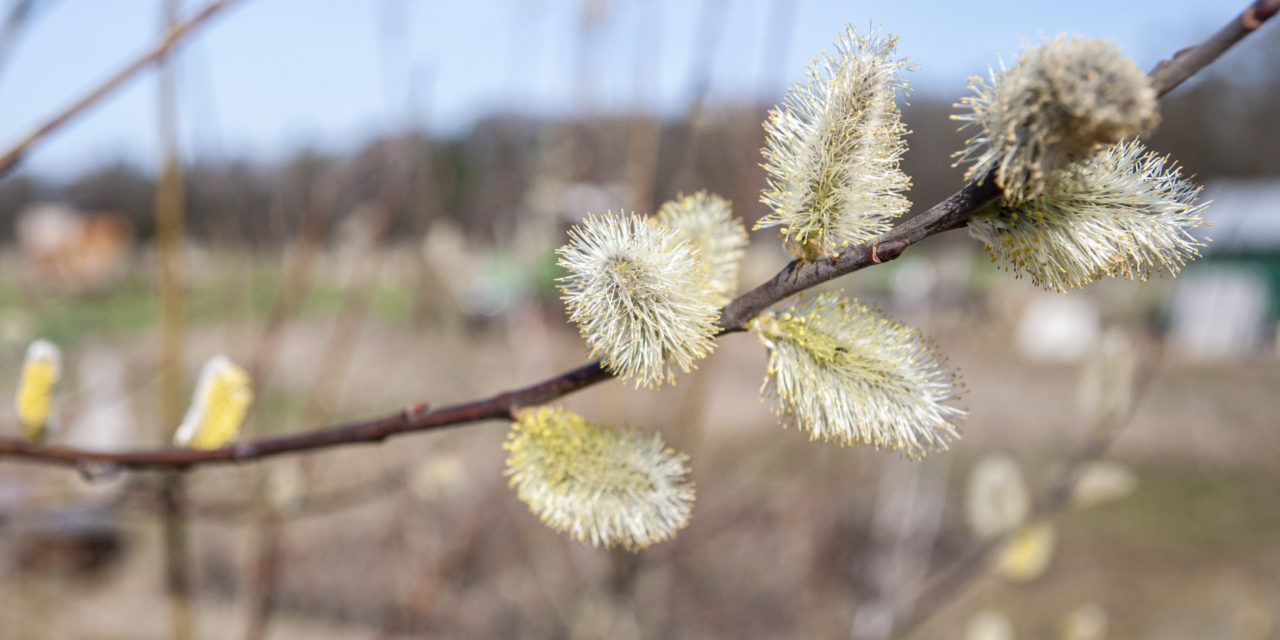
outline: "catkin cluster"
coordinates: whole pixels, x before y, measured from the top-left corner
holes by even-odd
[[[678,372],[688,372],[713,349],[719,309],[736,289],[738,266],[747,238],[740,222],[731,216],[729,203],[721,198],[702,192],[664,204],[656,219],[630,214],[589,215],[569,232],[570,243],[556,251],[567,274],[559,283],[571,320],[578,325],[593,357],[599,358],[610,371],[621,378],[634,380],[637,386],[655,387],[674,382]]]
[[[1196,256],[1201,244],[1189,231],[1204,222],[1198,189],[1182,181],[1178,167],[1135,141],[1158,122],[1155,93],[1144,75],[1108,42],[1060,38],[1025,51],[1015,66],[970,81],[975,94],[960,101],[971,137],[958,155],[970,180],[994,179],[1004,197],[972,218],[969,227],[998,265],[1057,292],[1106,276],[1144,279],[1157,272],[1175,273]],[[665,203],[653,218],[630,213],[587,214],[557,253],[565,274],[558,282],[566,307],[591,352],[611,374],[649,388],[673,383],[714,349],[720,311],[734,296],[748,234],[722,197],[700,192]],[[778,227],[785,249],[801,261],[827,260],[852,243],[873,242],[907,211],[910,180],[900,167],[906,131],[896,101],[907,89],[899,74],[913,66],[896,54],[894,36],[846,29],[768,116],[763,157],[768,181],[760,199],[771,209],[755,227]],[[966,412],[955,405],[964,386],[924,336],[849,298],[828,292],[758,316],[747,323],[769,354],[762,392],[783,421],[822,441],[890,449],[912,458],[949,447]],[[661,437],[595,424],[564,408],[536,407],[517,410],[505,446],[511,487],[544,522],[584,543],[637,550],[669,538],[689,522],[694,492],[686,455],[666,447]],[[971,486],[971,521],[983,537],[1019,531],[1000,557],[1011,576],[1037,576],[1052,555],[1053,530],[1026,520],[1028,508],[1018,469],[998,460],[987,465]],[[206,362],[174,444],[210,450],[234,441],[253,397],[248,373],[221,355]],[[36,444],[57,420],[53,393],[61,375],[61,353],[48,341],[36,341],[27,352],[15,401],[23,437]]]
[[[1115,46],[1105,41],[1060,37],[1040,46],[1027,49],[1012,69],[991,70],[989,79],[970,78],[970,86],[976,94],[963,98],[958,106],[968,108],[968,112],[953,116],[974,130],[965,149],[957,153],[958,163],[969,163],[966,180],[980,180],[991,174],[1009,202],[1018,203],[1051,192],[1061,178],[1059,171],[1074,162],[1086,159],[1103,146],[1146,133],[1157,124],[1159,117],[1155,93],[1148,78]]]

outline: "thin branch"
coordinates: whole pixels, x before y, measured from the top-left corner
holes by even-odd
[[[156,260],[160,338],[158,402],[162,437],[169,437],[169,428],[181,420],[183,412],[181,375],[185,349],[186,321],[183,254],[186,198],[179,148],[177,85],[177,65],[167,49],[157,59],[159,69],[157,121],[161,155],[161,172],[155,186]],[[165,507],[161,524],[163,534],[165,583],[168,596],[171,640],[189,640],[195,637],[193,605],[193,574],[190,555],[190,529],[186,513],[186,478],[178,472],[169,472],[164,479]],[[165,0],[162,10],[166,34],[172,34],[177,24],[178,0]]]
[[[538,383],[475,401],[430,410],[421,402],[398,413],[287,436],[240,442],[215,450],[164,448],[105,453],[70,447],[37,447],[17,438],[0,439],[0,456],[33,462],[75,467],[90,478],[124,469],[188,469],[197,465],[236,463],[292,453],[349,444],[378,442],[396,434],[430,430],[493,419],[511,420],[518,408],[544,403],[611,378],[598,360]],[[747,320],[784,298],[826,281],[899,257],[906,248],[934,234],[964,227],[975,212],[1000,198],[1000,190],[988,179],[967,185],[950,197],[872,241],[849,248],[833,258],[810,262],[793,261],[767,282],[731,302],[721,310],[720,324],[723,333],[742,331]],[[1153,82],[1162,97],[1276,13],[1280,0],[1260,0],[1203,44],[1180,53],[1152,73]]]
[[[793,261],[768,281],[731,302],[721,312],[720,325],[727,332],[744,330],[746,321],[783,299],[810,287],[873,265],[895,259],[909,246],[932,235],[965,226],[972,214],[999,198],[1000,191],[993,180],[986,180],[979,184],[970,184],[925,212],[906,221],[872,241],[848,248],[832,258],[809,262]]]
[[[1178,52],[1170,59],[1162,61],[1150,73],[1153,84],[1160,96],[1165,95],[1200,70],[1215,60],[1238,41],[1254,31],[1280,11],[1280,0],[1257,0],[1236,18],[1202,44],[1184,49]]]
[[[6,68],[10,59],[10,55],[21,33],[29,24],[34,8],[35,0],[15,0],[10,6],[3,24],[0,28],[0,73]]]
[[[596,362],[542,382],[481,400],[429,410],[425,404],[413,405],[396,414],[297,434],[236,443],[219,449],[201,450],[169,447],[111,453],[96,452],[72,447],[30,445],[21,439],[11,438],[0,440],[0,457],[75,467],[90,478],[100,477],[124,469],[187,469],[196,465],[239,462],[348,444],[377,442],[401,433],[434,429],[493,419],[511,419],[516,408],[540,404],[612,377]]]
[[[35,143],[114,91],[142,70],[163,60],[170,51],[198,27],[219,12],[240,0],[212,0],[191,18],[174,26],[150,49],[95,87],[62,111],[34,129],[0,157],[0,177],[4,177],[14,170],[21,159]]]

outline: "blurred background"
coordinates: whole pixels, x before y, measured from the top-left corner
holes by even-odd
[[[690,457],[698,493],[691,524],[675,539],[638,554],[590,549],[544,527],[504,484],[503,424],[492,423],[232,467],[201,469],[179,478],[147,472],[87,481],[67,470],[0,461],[0,638],[741,638],[1272,638],[1280,636],[1280,362],[1277,347],[1280,278],[1279,28],[1270,24],[1162,102],[1163,122],[1148,144],[1176,159],[1211,198],[1205,255],[1175,279],[1099,282],[1063,297],[992,268],[978,243],[959,231],[930,239],[895,262],[829,283],[925,332],[965,378],[970,416],[952,450],[915,463],[863,448],[838,449],[781,428],[757,397],[766,355],[751,335],[732,335],[682,384],[656,393],[605,383],[564,400],[591,420],[657,430]],[[1243,1],[910,4],[813,0],[371,2],[242,0],[205,24],[171,56],[36,144],[0,185],[0,390],[15,388],[26,344],[43,336],[63,348],[59,443],[112,451],[169,443],[203,360],[222,352],[250,370],[256,394],[243,437],[276,435],[389,412],[420,400],[439,405],[482,397],[578,366],[587,356],[556,295],[554,250],[586,212],[651,211],[678,194],[704,189],[726,196],[749,227],[760,215],[762,120],[846,23],[900,34],[900,51],[919,64],[905,111],[915,211],[922,211],[964,184],[950,157],[964,140],[949,117],[970,76],[1057,32],[1112,39],[1144,69],[1211,34],[1244,8]],[[12,144],[159,40],[171,15],[191,16],[198,3],[5,0],[0,5],[0,144]],[[768,278],[789,260],[772,233],[758,233],[743,264],[743,290]],[[1004,547],[992,572],[978,554],[1029,522],[1028,503],[1055,516]]]

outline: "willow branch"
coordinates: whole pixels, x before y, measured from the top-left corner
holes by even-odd
[[[31,445],[17,438],[0,439],[0,457],[73,467],[90,477],[126,469],[188,469],[199,465],[237,463],[281,455],[350,444],[379,442],[397,434],[431,430],[494,419],[511,420],[520,407],[542,404],[613,377],[596,361],[543,381],[479,400],[430,410],[422,402],[395,414],[290,435],[241,442],[208,451],[167,447],[107,453],[68,447]],[[747,320],[789,296],[826,281],[899,257],[908,247],[932,235],[964,227],[976,211],[998,200],[1001,194],[993,179],[983,179],[965,186],[953,195],[870,242],[851,247],[831,258],[809,262],[793,261],[768,281],[734,300],[720,311],[721,334],[744,330]],[[1159,95],[1166,95],[1280,10],[1280,0],[1259,0],[1203,44],[1184,50],[1156,68],[1150,75]]]
[[[18,438],[0,439],[0,455],[26,461],[75,467],[90,478],[111,474],[121,469],[174,469],[185,470],[198,465],[239,462],[342,445],[379,442],[391,436],[412,431],[423,431],[494,419],[512,419],[515,410],[520,407],[541,404],[609,378],[609,374],[595,362],[542,382],[481,400],[429,410],[425,404],[417,404],[391,415],[296,434],[236,443],[219,449],[203,450],[168,447],[109,453],[90,451],[72,447],[32,445]]]
[[[1172,57],[1159,63],[1149,74],[1159,95],[1163,96],[1222,55],[1228,49],[1240,40],[1260,27],[1268,20],[1280,12],[1280,0],[1257,0],[1233,20],[1202,44],[1181,50]]]
[[[2,155],[0,155],[0,178],[8,175],[34,144],[113,92],[142,70],[163,60],[173,48],[211,17],[239,0],[212,0],[187,21],[178,24],[168,31],[152,48],[133,60],[60,112],[34,129]]]

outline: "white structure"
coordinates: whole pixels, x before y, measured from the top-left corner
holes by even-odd
[[[1196,230],[1199,236],[1212,238],[1205,250],[1205,258],[1192,264],[1177,280],[1167,308],[1169,320],[1168,342],[1180,356],[1198,359],[1233,359],[1255,357],[1273,345],[1276,337],[1276,275],[1267,270],[1280,268],[1280,180],[1229,181],[1209,183],[1202,198],[1213,201],[1206,215],[1213,225]]]

